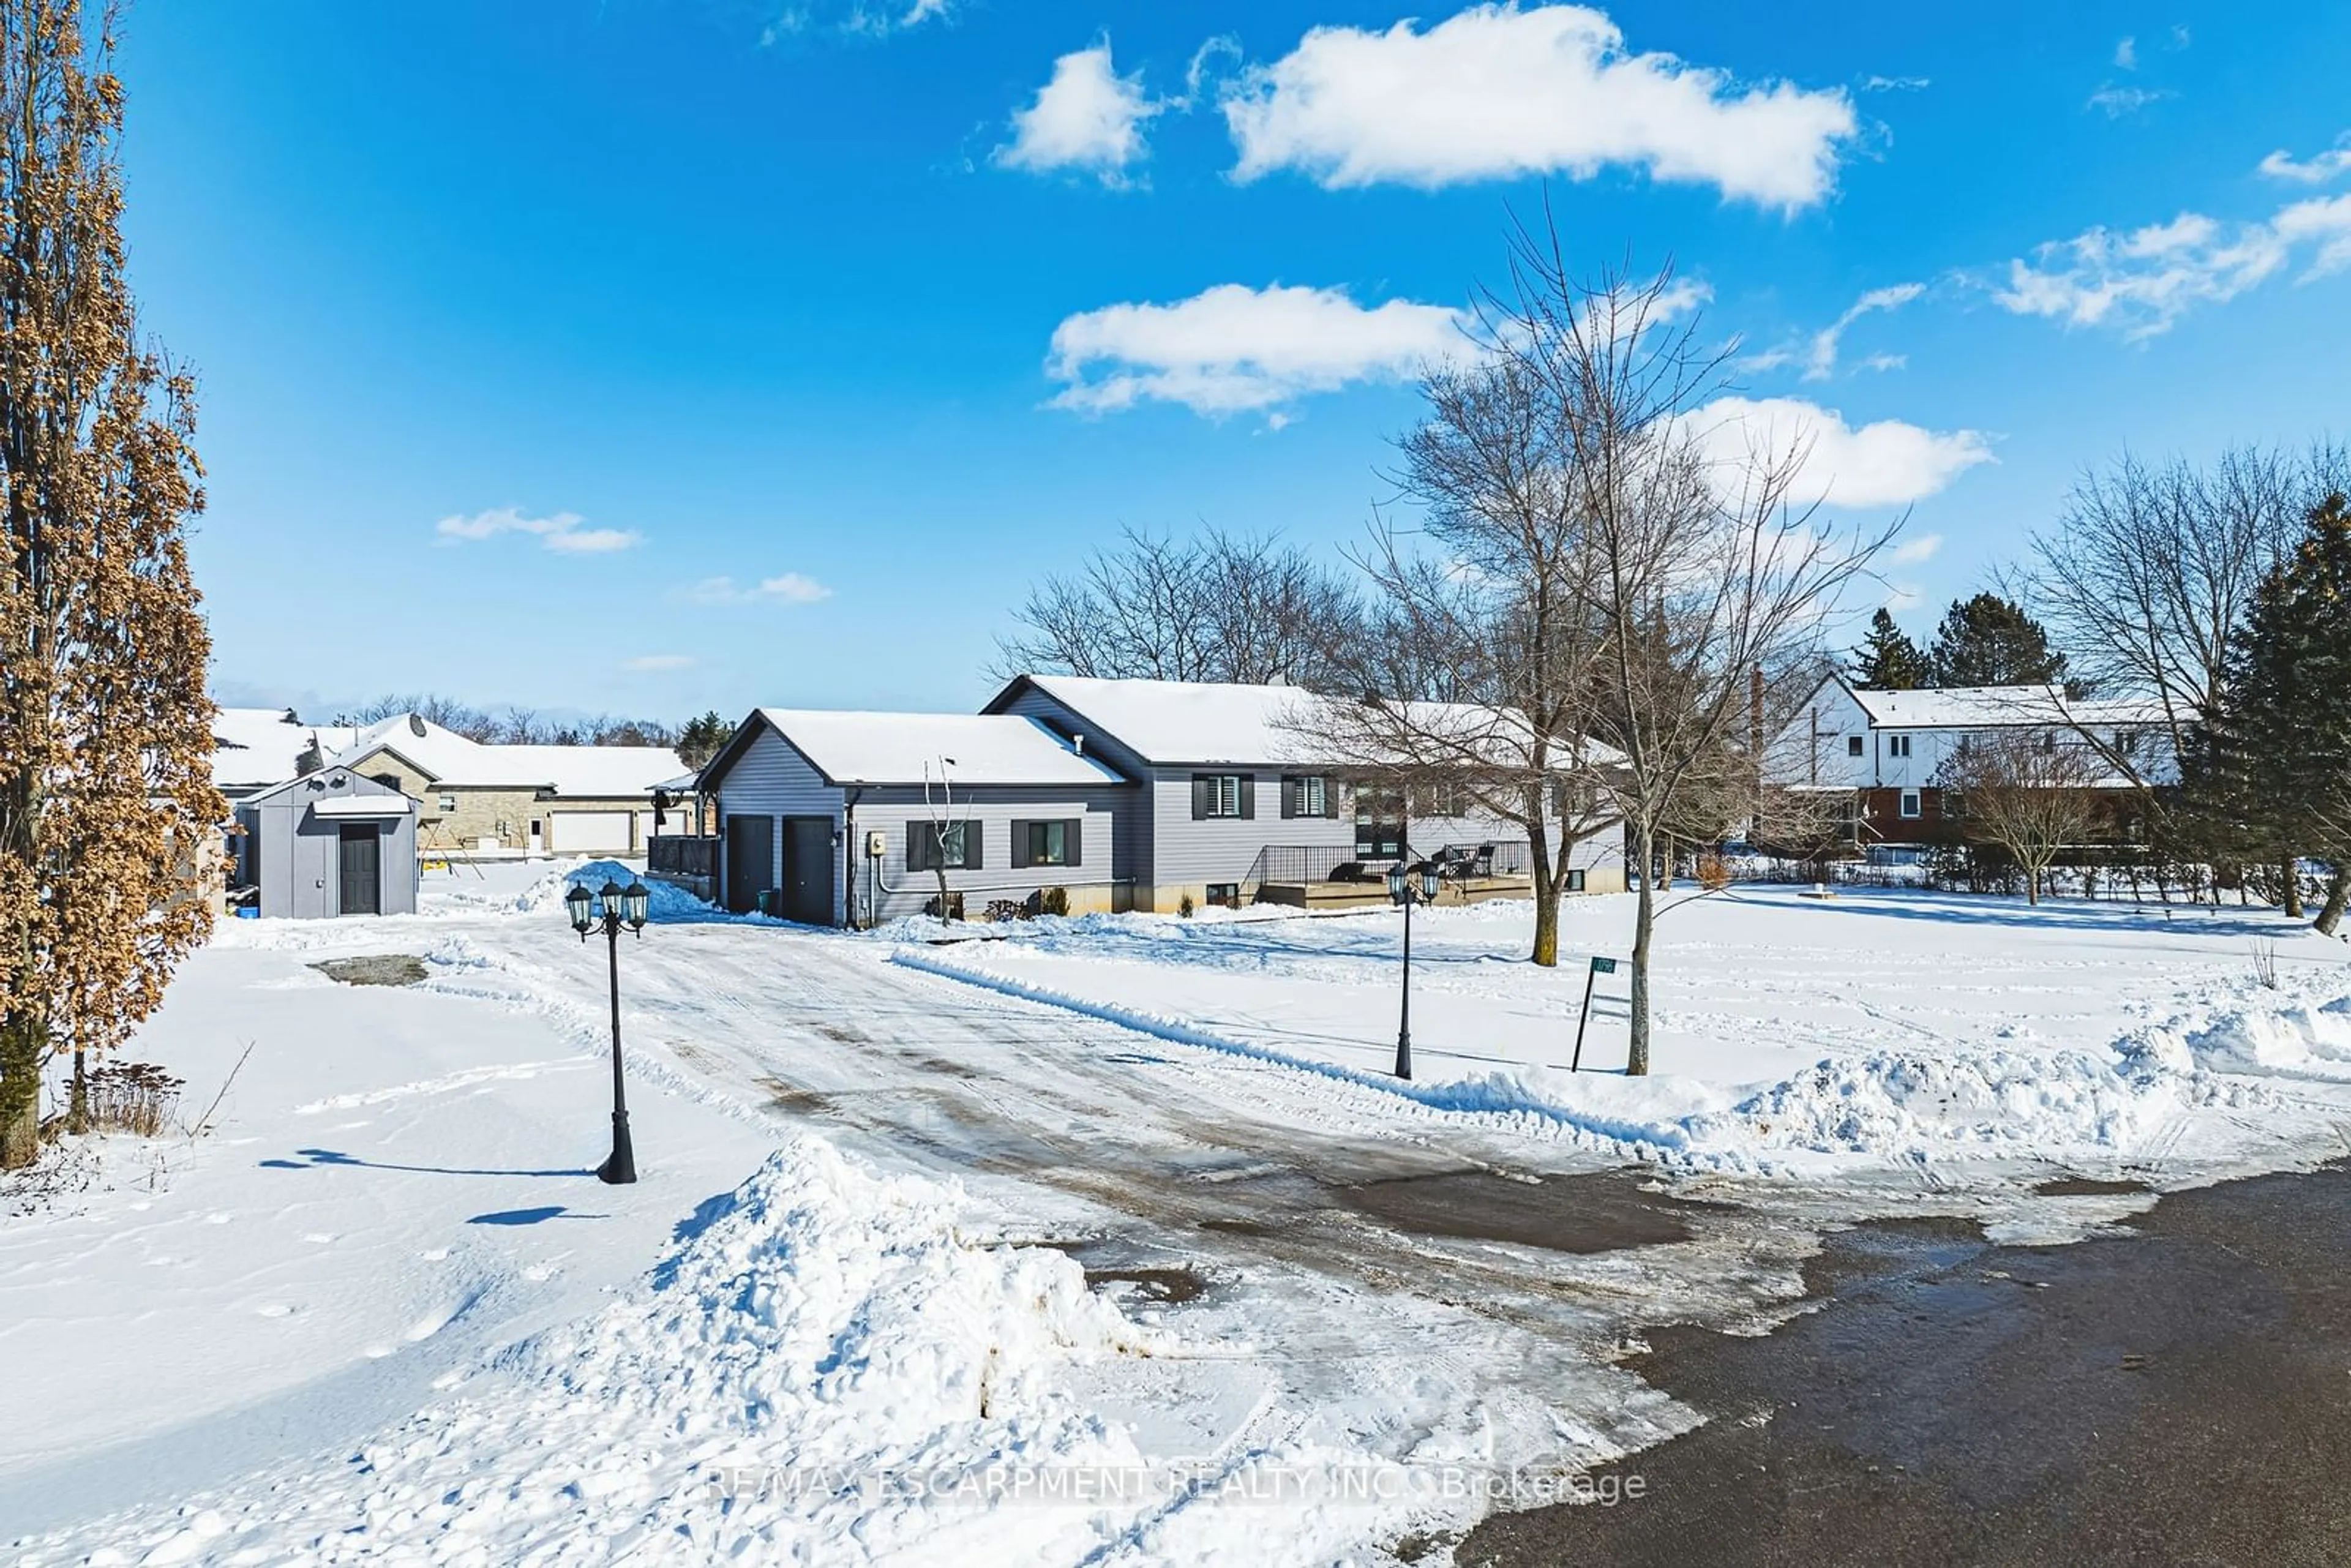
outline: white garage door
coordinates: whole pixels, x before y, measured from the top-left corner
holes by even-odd
[[[551,815],[552,838],[549,847],[552,852],[626,852],[631,848],[631,813],[626,811],[556,812]]]

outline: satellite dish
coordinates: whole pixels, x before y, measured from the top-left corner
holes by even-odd
[[[408,721],[410,731],[417,737],[425,737],[428,733],[426,723],[420,716],[410,714]]]

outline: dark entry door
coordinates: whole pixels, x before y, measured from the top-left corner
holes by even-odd
[[[784,884],[782,915],[788,919],[812,925],[831,925],[833,919],[833,821],[829,817],[790,817],[785,819]]]
[[[341,825],[339,848],[340,915],[380,915],[381,881],[380,832],[377,823]]]
[[[726,819],[726,852],[725,891],[726,907],[734,913],[747,913],[756,909],[759,894],[774,885],[774,824],[771,817],[745,815]]]

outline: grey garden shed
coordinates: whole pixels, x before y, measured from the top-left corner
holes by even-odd
[[[238,885],[258,887],[258,913],[265,917],[319,918],[360,915],[414,914],[420,870],[416,846],[418,800],[371,778],[330,767],[290,780],[238,801]]]

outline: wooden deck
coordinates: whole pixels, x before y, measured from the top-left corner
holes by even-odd
[[[1318,911],[1357,908],[1388,904],[1390,900],[1384,882],[1353,882],[1269,883],[1258,888],[1254,901]],[[1499,899],[1530,899],[1532,895],[1531,880],[1526,877],[1498,876],[1480,878],[1448,879],[1440,884],[1436,904],[1457,905]]]

